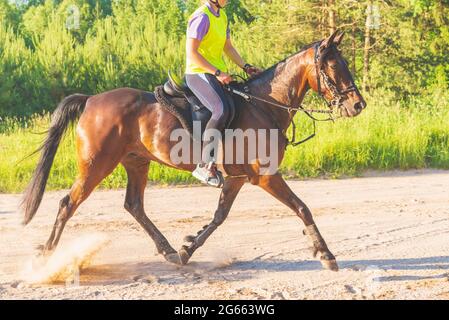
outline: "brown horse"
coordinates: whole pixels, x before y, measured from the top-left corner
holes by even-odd
[[[50,170],[60,141],[69,124],[79,119],[76,131],[76,140],[79,174],[68,195],[61,200],[59,210],[53,230],[43,252],[52,252],[57,245],[64,227],[81,203],[86,200],[97,185],[121,163],[127,171],[128,182],[124,207],[137,221],[154,241],[158,251],[167,261],[178,264],[186,264],[194,253],[225,220],[237,195],[246,180],[268,192],[294,211],[307,227],[304,232],[312,240],[315,257],[319,252],[323,266],[332,270],[339,270],[335,258],[328,248],[316,225],[309,209],[292,191],[279,173],[272,175],[259,175],[259,162],[226,165],[227,176],[219,200],[219,204],[212,221],[195,236],[185,237],[190,244],[176,251],[144,212],[143,201],[150,163],[154,161],[175,168],[192,172],[196,164],[174,164],[170,158],[170,151],[176,142],[170,141],[170,132],[181,127],[180,121],[160,105],[152,93],[127,88],[123,88],[93,96],[75,94],[64,99],[54,113],[48,135],[40,149],[41,157],[30,183],[24,195],[22,206],[24,213],[24,224],[28,224],[35,214],[42,200]],[[335,33],[327,39],[313,44],[277,64],[246,83],[253,95],[275,103],[291,106],[299,106],[309,88],[319,92],[327,100],[338,106],[343,116],[353,117],[359,114],[366,105],[355,85],[346,63],[337,48],[344,35]],[[241,99],[238,113],[231,124],[231,128],[250,129],[275,129],[285,131],[289,126],[295,112],[288,112],[269,103],[250,104]],[[278,157],[281,164],[287,142],[284,135],[280,135],[278,142]]]

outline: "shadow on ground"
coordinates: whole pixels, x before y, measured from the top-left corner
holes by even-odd
[[[256,259],[247,261],[238,261],[225,265],[219,265],[213,262],[193,262],[186,266],[182,267],[175,266],[163,261],[159,262],[115,264],[92,266],[82,271],[80,278],[81,285],[129,284],[137,281],[154,282],[162,284],[179,285],[198,283],[205,281],[240,281],[255,277],[258,271],[278,272],[299,271],[319,271],[323,270],[320,262],[310,260],[298,261],[271,259],[266,260]],[[437,256],[435,257],[398,259],[360,260],[343,260],[338,262],[341,270],[347,270],[360,271],[378,269],[385,271],[392,270],[443,270],[448,271],[440,275],[426,276],[417,276],[407,275],[378,277],[378,281],[416,281],[428,279],[441,279],[449,277],[449,256]]]

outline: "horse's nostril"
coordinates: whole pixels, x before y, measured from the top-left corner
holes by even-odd
[[[362,102],[357,102],[354,106],[355,110],[359,111],[363,110],[366,106],[366,103]]]

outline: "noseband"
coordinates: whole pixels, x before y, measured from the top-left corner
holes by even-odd
[[[314,61],[316,70],[317,78],[317,91],[320,97],[322,97],[326,102],[329,108],[332,109],[335,107],[341,108],[342,102],[347,94],[351,92],[357,92],[358,90],[354,83],[351,75],[351,85],[342,91],[339,90],[336,85],[325,72],[324,70],[322,61],[324,54],[320,54],[320,50],[319,49],[322,42],[319,42],[315,47],[315,56]],[[323,79],[323,83],[332,94],[332,100],[328,101],[325,97],[322,91],[321,78]],[[327,50],[331,50],[326,48],[325,53]]]

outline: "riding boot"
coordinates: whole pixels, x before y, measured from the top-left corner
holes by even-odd
[[[196,170],[191,174],[195,177],[206,184],[217,188],[221,188],[224,182],[223,174],[217,169],[215,153],[217,150],[209,153],[207,146],[212,142],[208,141],[203,144],[202,161],[199,165],[198,163]],[[206,129],[217,127],[216,121],[210,120]]]

